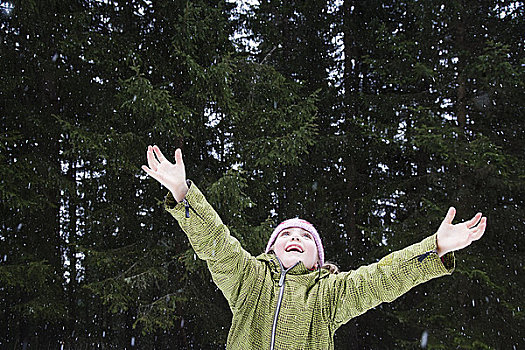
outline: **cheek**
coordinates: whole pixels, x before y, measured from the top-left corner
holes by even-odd
[[[284,251],[284,243],[283,241],[278,239],[279,240],[276,240],[273,246],[273,249],[275,253]]]
[[[317,251],[317,247],[314,241],[312,240],[310,241],[308,241],[308,246],[309,248],[314,250]]]
[[[311,254],[317,258],[318,253],[316,244],[314,243],[316,242],[310,242],[308,245],[308,249]]]

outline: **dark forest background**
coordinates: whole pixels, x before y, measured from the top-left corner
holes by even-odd
[[[336,335],[336,349],[525,349],[525,107],[524,2],[502,0],[280,1],[262,0],[258,2],[119,0],[1,0],[0,5],[0,220],[0,349],[223,349],[231,319],[229,308],[173,218],[162,207],[166,191],[142,172],[148,144],[157,144],[171,160],[176,146],[183,149],[188,176],[199,186],[246,249],[255,255],[261,253],[275,223],[298,215],[313,222],[322,234],[327,257],[348,271],[433,234],[450,206],[457,207],[459,222],[481,211],[489,218],[485,237],[458,254],[455,274],[419,286],[391,304],[383,304],[342,327]]]

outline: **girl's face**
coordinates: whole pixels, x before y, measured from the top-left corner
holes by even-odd
[[[309,232],[300,228],[292,227],[293,228],[288,228],[279,233],[273,245],[273,250],[285,269],[289,268],[299,261],[302,261],[307,269],[311,269],[316,266],[318,259],[318,251],[315,241]]]

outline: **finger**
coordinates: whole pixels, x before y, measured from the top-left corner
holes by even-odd
[[[480,239],[484,233],[486,229],[486,219],[484,216],[481,220],[480,224],[475,228],[471,234],[471,238],[473,241],[476,240]]]
[[[450,207],[448,211],[444,220],[443,219],[443,223],[452,224],[452,222],[455,216],[456,212],[456,211],[454,207]]]
[[[184,163],[183,164],[182,152],[180,148],[177,148],[175,152],[175,156],[176,164],[183,165]]]
[[[148,164],[149,168],[154,171],[157,171],[158,163],[153,153],[152,147],[150,146],[148,146],[147,156]]]
[[[467,227],[468,228],[469,228],[473,227],[477,225],[482,216],[482,214],[481,213],[477,213],[472,219],[465,223]]]
[[[160,148],[159,147],[155,145],[153,148],[154,151],[160,163],[161,162],[165,160],[166,160],[166,159],[160,150]]]
[[[156,173],[146,166],[144,165],[143,164],[142,168],[148,175],[157,180],[156,175]]]

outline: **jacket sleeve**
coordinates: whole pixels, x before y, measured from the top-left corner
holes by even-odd
[[[231,236],[228,228],[223,224],[221,219],[196,186],[190,182],[190,187],[183,202],[177,203],[170,191],[165,200],[165,209],[173,215],[187,236],[198,257],[206,261],[214,281],[226,298],[232,310],[242,304],[256,278],[256,271],[261,263],[256,260],[253,256],[243,249],[237,239]]]
[[[327,306],[333,325],[337,328],[351,319],[384,302],[391,302],[415,286],[434,278],[451,274],[455,267],[455,259],[453,253],[448,253],[441,258],[437,255],[437,236],[434,234],[420,242],[412,245],[402,250],[391,253],[376,263],[358,268],[357,270],[329,276],[326,285],[329,305]]]

